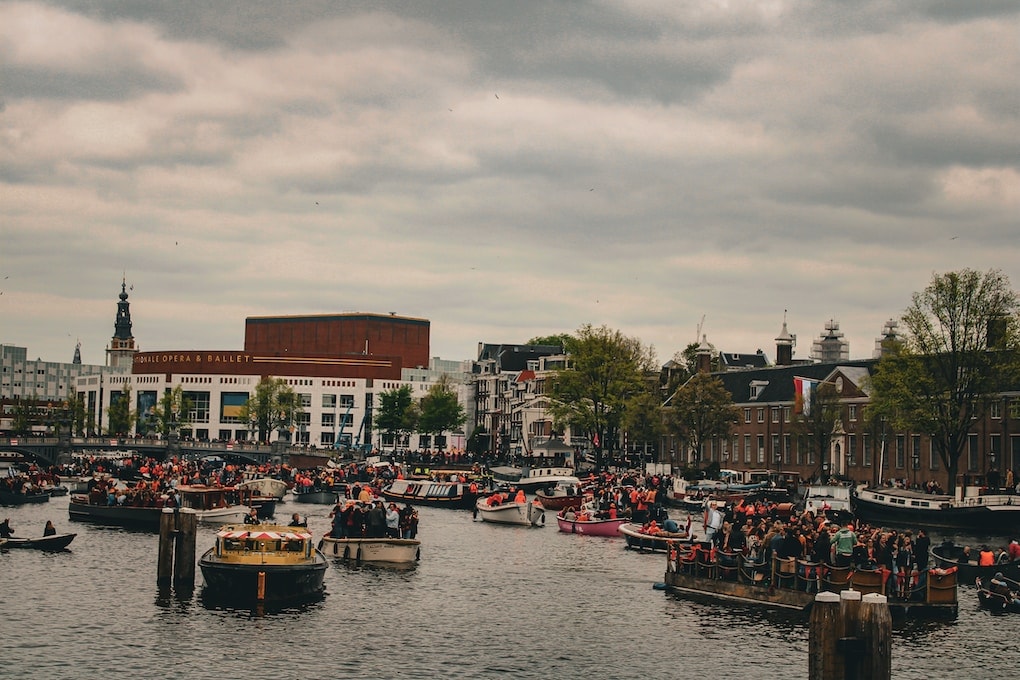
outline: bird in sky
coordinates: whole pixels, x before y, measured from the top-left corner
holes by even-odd
[[[499,99],[498,93],[494,93],[496,99]]]

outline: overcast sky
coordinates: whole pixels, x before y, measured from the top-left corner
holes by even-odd
[[[245,316],[353,312],[397,313],[431,320],[431,354],[449,359],[474,359],[479,342],[507,343],[604,324],[651,345],[663,362],[695,340],[700,321],[709,341],[724,351],[774,353],[785,310],[802,359],[830,317],[838,321],[854,358],[869,357],[885,320],[898,316],[937,271],[999,268],[1020,288],[1020,5],[1013,0],[786,1],[744,0],[561,2],[353,2],[57,0],[0,3],[0,342],[29,347],[29,357],[68,362],[79,338],[85,363],[104,363],[123,275],[129,284],[134,336],[141,350],[242,348]]]

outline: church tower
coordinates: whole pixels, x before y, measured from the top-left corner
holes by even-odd
[[[126,279],[122,279],[122,288],[119,299],[115,325],[115,332],[110,345],[106,350],[107,358],[107,366],[117,368],[123,368],[130,371],[133,361],[133,357],[137,350],[132,332],[132,328],[126,283]]]

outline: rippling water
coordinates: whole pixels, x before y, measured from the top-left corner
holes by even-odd
[[[23,550],[0,553],[0,644],[4,677],[43,678],[119,677],[124,678],[354,678],[489,678],[507,673],[516,678],[664,678],[695,674],[716,678],[787,679],[807,677],[807,619],[778,610],[692,601],[652,589],[663,578],[664,556],[626,551],[623,541],[558,533],[554,523],[533,530],[474,522],[466,511],[421,508],[421,564],[407,571],[334,564],[326,574],[327,597],[313,604],[258,615],[250,611],[207,607],[200,597],[201,581],[194,597],[160,594],[155,584],[158,536],[69,522],[66,496],[44,505],[0,509],[20,535],[40,535],[46,519],[53,519],[59,530],[79,532],[69,551],[55,555]],[[1015,638],[1020,616],[996,616],[979,609],[972,587],[960,588],[960,617],[953,623],[909,623],[894,631],[893,676],[898,679],[985,678],[1013,675],[1020,660]],[[280,505],[281,518],[296,510],[310,513],[310,527],[318,534],[328,529],[328,507]],[[202,527],[197,552],[211,546],[215,527]]]

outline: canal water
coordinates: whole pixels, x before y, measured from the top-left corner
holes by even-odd
[[[194,596],[162,595],[155,585],[158,536],[68,521],[66,496],[42,505],[0,509],[20,536],[41,535],[46,519],[52,519],[60,532],[78,532],[68,551],[54,554],[19,550],[0,552],[0,676],[19,679],[104,677],[139,678],[493,678],[663,678],[696,676],[761,680],[807,677],[808,620],[781,610],[691,600],[652,588],[663,579],[665,557],[626,550],[624,541],[559,533],[551,514],[546,527],[526,529],[474,522],[469,511],[421,508],[421,562],[404,571],[333,564],[326,574],[327,596],[313,604],[261,613],[205,605],[201,597],[201,573]],[[951,622],[910,622],[894,629],[893,678],[904,679],[984,679],[1014,675],[1020,662],[1017,634],[1020,615],[994,615],[979,608],[973,587],[961,587],[959,619]],[[314,534],[328,530],[328,506],[279,504],[278,517],[308,512]],[[199,554],[212,545],[215,527],[201,527],[198,540]]]

